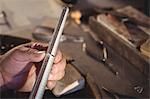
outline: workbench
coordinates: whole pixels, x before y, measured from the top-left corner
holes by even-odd
[[[137,70],[133,70],[133,68],[131,64],[120,56],[116,54],[115,53],[114,51],[110,49],[111,56],[109,57],[113,57],[112,64],[115,64],[114,68],[120,68],[118,71],[119,75],[117,76],[115,75],[111,72],[108,69],[104,64],[94,59],[88,55],[86,53],[83,49],[83,43],[63,42],[60,45],[60,50],[66,55],[74,59],[75,60],[72,64],[84,75],[90,74],[93,78],[98,87],[101,94],[104,99],[107,98],[109,99],[110,97],[101,89],[104,87],[111,91],[111,92],[118,93],[124,95],[136,97],[147,97],[148,93],[145,92],[147,92],[145,89],[143,94],[138,94],[134,89],[132,84],[134,83],[132,82],[140,82],[143,84],[145,84],[145,82],[144,80],[147,79]],[[33,30],[34,32],[35,26],[30,26],[28,27],[23,27],[6,32],[2,33],[2,34],[15,36],[18,37],[29,39],[33,41],[37,41],[32,36],[32,34]],[[80,26],[73,22],[71,22],[71,24],[65,27],[64,33],[65,32],[67,34],[75,35],[83,37],[86,41],[88,38],[87,33],[82,30],[81,25]],[[50,18],[49,22],[52,25],[49,27],[55,27],[56,20],[51,20]],[[136,78],[136,81],[132,78]],[[144,88],[148,86],[146,85],[144,87]],[[133,75],[131,78],[130,75]]]

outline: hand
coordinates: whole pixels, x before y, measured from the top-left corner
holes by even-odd
[[[43,59],[44,59],[45,55],[45,51],[47,48],[48,47],[43,44],[31,43],[23,45],[21,45],[14,48],[5,54],[3,56],[0,62],[0,68],[4,81],[5,85],[10,89],[19,89],[22,91],[31,91],[34,84]],[[55,58],[51,73],[50,72],[47,84],[47,88],[50,89],[54,88],[56,84],[56,81],[62,79],[65,73],[66,60],[65,59],[60,51],[57,51],[57,54]]]

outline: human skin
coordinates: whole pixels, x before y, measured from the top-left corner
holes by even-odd
[[[9,51],[5,54],[1,56],[0,61],[0,87],[5,90],[8,89],[13,89],[27,92],[31,91],[35,82],[36,78],[41,66],[42,60],[43,60],[45,56],[45,52],[47,48],[47,45],[39,43],[28,43],[30,44],[26,44],[18,46]],[[55,87],[57,81],[63,78],[64,74],[65,74],[66,60],[60,51],[57,51],[56,57],[55,57],[53,66],[49,75],[47,83],[47,88],[51,90],[52,89]]]

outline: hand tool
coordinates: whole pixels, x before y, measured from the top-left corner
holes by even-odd
[[[61,16],[57,25],[57,26],[54,31],[51,41],[49,43],[48,49],[41,68],[36,81],[31,93],[29,97],[29,99],[42,99],[44,93],[48,78],[50,72],[53,64],[54,60],[56,54],[60,39],[62,34],[66,19],[67,19],[67,15],[69,11],[69,8],[68,7],[64,7],[62,11]]]

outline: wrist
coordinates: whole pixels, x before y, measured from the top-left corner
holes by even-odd
[[[0,66],[0,88],[4,86],[5,85],[4,80],[2,73],[2,70]],[[2,59],[2,58],[1,54],[0,57],[0,63]]]
[[[1,67],[0,70],[0,92],[3,91],[7,90],[8,89],[6,85],[4,76],[1,70]]]

